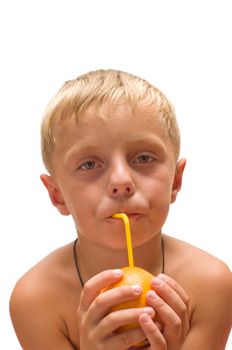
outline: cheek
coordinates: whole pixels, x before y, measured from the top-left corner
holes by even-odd
[[[151,183],[147,183],[146,188],[146,194],[149,204],[150,210],[151,216],[150,214],[151,225],[155,225],[157,227],[162,227],[166,220],[171,202],[171,198],[172,188],[169,181],[164,180],[166,181],[157,180],[157,179]]]
[[[161,203],[165,203],[171,199],[172,187],[171,181],[165,177],[155,177],[151,179],[145,179],[143,183],[143,188],[146,194],[147,198],[148,198],[153,201]]]
[[[78,227],[82,227],[84,224],[88,225],[88,222],[90,226],[90,220],[91,218],[95,213],[97,209],[97,206],[99,202],[99,193],[93,187],[92,189],[91,185],[89,186],[74,188],[69,192],[69,196],[67,202],[68,207],[73,218],[75,222]]]

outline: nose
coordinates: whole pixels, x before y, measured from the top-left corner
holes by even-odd
[[[134,192],[133,187],[131,185],[127,184],[128,185],[118,184],[113,184],[110,189],[110,195],[114,197],[123,196],[123,195],[127,196],[131,196]]]
[[[132,178],[130,170],[128,166],[126,165],[120,164],[116,164],[111,171],[109,180],[108,189],[108,196],[117,198],[124,197],[129,197],[133,195],[135,191],[135,187]]]

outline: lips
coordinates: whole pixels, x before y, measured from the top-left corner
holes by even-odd
[[[127,215],[130,221],[131,220],[135,220],[142,216],[142,214],[140,213],[133,212],[129,212],[129,213],[125,211],[120,211],[117,213],[123,213]],[[116,213],[114,213],[110,216],[106,218],[114,220],[118,220],[120,219],[114,218],[111,216],[114,214]]]
[[[113,215],[117,213],[123,213],[127,215],[130,220],[135,219],[145,215],[149,212],[149,208],[148,206],[136,205],[128,207],[124,207],[120,206],[117,207],[112,205],[111,207],[109,204],[108,208],[105,208],[106,210],[99,212],[99,217],[101,220],[112,219],[113,219],[112,216]],[[115,219],[113,220],[117,220],[119,219]]]
[[[135,218],[139,216],[141,216],[141,214],[137,213],[127,213],[123,212],[128,216],[129,219]]]

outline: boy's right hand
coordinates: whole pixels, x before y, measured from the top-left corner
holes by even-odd
[[[154,317],[155,311],[150,307],[129,309],[111,312],[111,308],[120,303],[138,298],[142,291],[139,286],[124,286],[102,292],[103,289],[120,280],[122,276],[122,270],[107,270],[96,275],[85,283],[81,296],[79,306],[77,312],[77,316],[79,331],[79,350],[94,350],[99,349],[104,350],[125,350],[140,342],[145,340],[146,336],[141,328],[131,330],[118,334],[115,331],[121,326],[137,322],[141,314],[147,313],[150,317]]]

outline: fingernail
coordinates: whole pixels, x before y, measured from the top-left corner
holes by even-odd
[[[140,321],[142,321],[144,323],[148,323],[150,320],[151,319],[147,313],[145,313],[141,315]]]
[[[141,285],[134,285],[130,287],[132,288],[132,290],[137,294],[141,294],[142,290],[143,289],[139,286]]]
[[[153,291],[149,291],[147,294],[147,296],[151,299],[156,299],[157,298],[157,294]]]
[[[163,282],[162,280],[157,277],[152,281],[152,284],[155,286],[161,286]]]
[[[163,274],[159,274],[157,277],[161,280],[163,281],[167,281],[167,279],[166,275]]]
[[[154,314],[154,310],[150,307],[145,307],[143,310],[143,312],[149,315],[153,316]]]
[[[115,269],[113,272],[116,277],[122,276],[122,271],[119,269]]]

